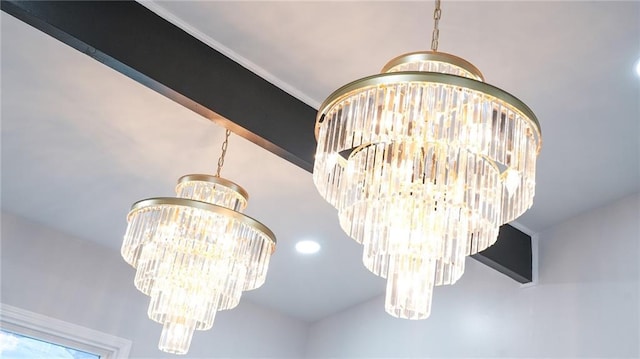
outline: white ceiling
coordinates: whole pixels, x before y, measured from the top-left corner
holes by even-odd
[[[4,13],[2,17],[2,128],[2,209],[119,250],[129,205],[140,198],[171,195],[176,178],[186,173],[213,173],[223,135],[220,127]],[[544,143],[538,166],[537,191],[534,207],[517,222],[535,233],[579,213],[640,190],[640,80],[632,70],[640,55],[640,2],[455,2],[443,1],[440,49],[466,58],[482,70],[488,82],[515,94],[535,111],[541,123]],[[146,2],[148,7],[314,107],[336,88],[352,80],[378,72],[388,59],[405,52],[426,49],[430,43],[432,2],[194,2]],[[384,289],[384,281],[368,273],[360,263],[360,248],[340,231],[335,213],[315,191],[310,174],[234,135],[222,175],[246,187],[251,196],[247,213],[270,227],[279,237],[266,285],[245,295],[249,300],[305,320],[315,320],[380,294]],[[301,256],[294,252],[295,241],[308,238],[320,241],[323,250],[315,256]]]

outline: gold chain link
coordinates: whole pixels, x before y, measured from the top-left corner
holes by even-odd
[[[434,22],[434,28],[432,34],[431,50],[435,52],[436,52],[438,48],[439,36],[439,21],[441,18],[441,9],[440,5],[441,1],[440,0],[436,0],[435,3],[435,7],[433,16]]]
[[[218,160],[217,166],[216,177],[220,177],[220,173],[222,168],[224,164],[224,161],[227,150],[229,137],[231,132],[227,129],[226,132],[225,139],[222,145],[222,151],[221,155]]]

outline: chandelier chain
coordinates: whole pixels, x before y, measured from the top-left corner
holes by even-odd
[[[439,29],[439,21],[441,18],[441,1],[439,0],[435,0],[435,7],[433,15],[434,23],[434,28],[432,34],[431,50],[435,52],[437,51],[438,47],[440,30]]]
[[[220,177],[220,173],[222,168],[224,164],[225,157],[227,150],[229,137],[231,132],[227,128],[225,135],[225,139],[223,143],[221,148],[222,150],[221,155],[218,160],[217,166],[216,177]]]

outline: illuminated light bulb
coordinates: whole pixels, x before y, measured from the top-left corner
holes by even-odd
[[[512,169],[508,169],[503,174],[504,178],[505,186],[509,194],[509,196],[513,196],[520,185],[521,179],[521,175],[519,172]]]

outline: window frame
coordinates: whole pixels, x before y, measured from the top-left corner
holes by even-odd
[[[130,340],[105,333],[47,316],[2,303],[0,303],[0,327],[7,331],[75,349],[99,355],[101,359],[128,359],[132,343]]]

